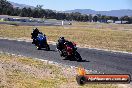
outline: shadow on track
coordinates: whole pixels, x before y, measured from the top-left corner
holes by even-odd
[[[47,50],[49,51],[52,52],[50,51],[54,52],[58,52],[56,50],[50,49],[52,50]],[[45,49],[43,48],[38,51],[44,50],[42,51],[48,51]]]
[[[65,58],[63,60],[75,61],[76,61],[78,60],[73,59]],[[77,61],[79,62],[89,62],[91,61],[83,60],[82,61]]]

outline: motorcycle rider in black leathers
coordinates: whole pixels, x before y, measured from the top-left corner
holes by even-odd
[[[40,32],[39,31],[37,28],[34,28],[32,33],[31,33],[33,41],[32,44],[35,44],[36,40],[37,37],[39,33],[42,33]]]
[[[62,51],[64,48],[64,43],[69,41],[65,40],[65,38],[64,37],[60,37],[57,44],[57,49],[60,51],[61,55],[62,56],[63,56],[63,52]]]

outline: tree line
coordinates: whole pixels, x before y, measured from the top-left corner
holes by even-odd
[[[27,17],[40,18],[53,19],[62,20],[75,21],[88,22],[86,21],[93,22],[100,22],[107,23],[108,20],[113,20],[113,22],[121,20],[119,21],[128,21],[128,23],[132,23],[132,17],[126,16],[121,17],[109,16],[98,14],[97,14],[93,16],[92,14],[86,15],[88,14],[82,14],[78,12],[71,13],[57,12],[52,10],[46,9],[41,8],[43,7],[42,5],[38,5],[34,8],[25,8],[27,7],[22,8],[22,9],[18,7],[14,8],[13,5],[6,0],[0,0],[0,15],[7,15],[16,16]]]

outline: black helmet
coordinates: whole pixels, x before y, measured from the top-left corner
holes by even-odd
[[[66,39],[64,37],[60,37],[61,41],[62,40]]]
[[[33,32],[35,30],[39,30],[37,28],[33,28]]]

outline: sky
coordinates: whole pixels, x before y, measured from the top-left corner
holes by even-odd
[[[90,9],[98,11],[106,11],[113,10],[128,9],[132,9],[132,0],[7,0],[10,1],[14,2],[16,3],[30,5],[30,6],[43,5],[43,8],[48,9],[50,9],[60,11],[70,10],[79,9]]]

